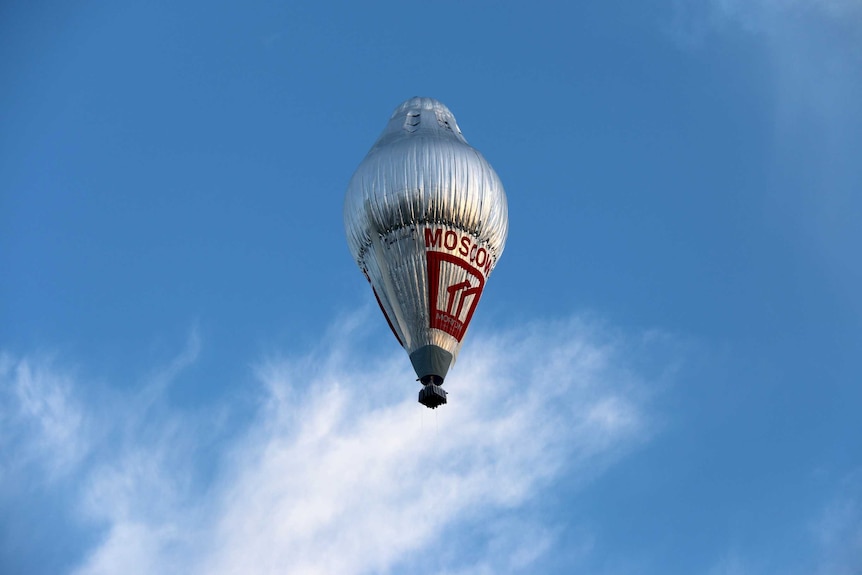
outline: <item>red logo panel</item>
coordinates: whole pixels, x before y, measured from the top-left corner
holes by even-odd
[[[481,271],[455,255],[443,252],[429,251],[427,255],[427,262],[429,283],[430,327],[439,329],[451,335],[460,342],[468,326],[480,297],[484,284],[484,278]]]

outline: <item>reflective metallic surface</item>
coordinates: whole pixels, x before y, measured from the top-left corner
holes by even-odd
[[[502,253],[508,230],[506,195],[499,178],[483,156],[466,142],[451,112],[442,103],[430,98],[411,98],[396,108],[383,132],[352,177],[345,197],[344,220],[349,249],[370,282],[392,330],[410,355],[420,378],[432,374],[442,381],[449,364],[454,361],[486,281]]]

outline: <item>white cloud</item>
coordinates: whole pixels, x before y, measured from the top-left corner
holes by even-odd
[[[136,399],[136,409],[140,412],[144,407],[148,408],[163,398],[166,390],[176,379],[181,373],[196,362],[199,356],[201,348],[201,341],[197,326],[193,326],[188,334],[185,347],[165,366],[160,366],[147,379],[145,384],[140,390]]]
[[[208,460],[199,453],[210,441],[209,413],[190,413],[166,406],[141,418],[127,417],[132,407],[99,413],[100,426],[121,431],[78,470],[83,478],[78,509],[101,526],[104,537],[75,572],[80,575],[108,573],[384,573],[394,569],[434,573],[528,572],[554,545],[558,528],[522,512],[556,482],[566,481],[568,490],[592,479],[629,450],[649,439],[656,425],[648,410],[654,376],[637,362],[662,344],[654,338],[628,338],[607,328],[577,320],[538,324],[491,335],[475,332],[447,381],[450,404],[432,412],[416,403],[418,389],[407,360],[393,343],[385,353],[367,353],[359,326],[364,322],[349,320],[327,338],[333,343],[305,357],[274,358],[257,366],[262,396],[250,422]]]
[[[0,421],[4,422],[4,432],[0,437],[3,456],[0,460],[1,477],[7,477],[25,467],[37,464],[46,479],[53,479],[66,473],[84,457],[89,449],[84,413],[73,394],[71,379],[54,371],[50,358],[33,361],[26,359],[16,360],[6,353],[0,356]]]
[[[477,519],[492,509],[516,508],[568,465],[601,467],[647,428],[638,398],[626,391],[636,383],[612,367],[618,349],[600,347],[576,326],[538,327],[527,334],[510,334],[484,341],[471,348],[448,382],[451,403],[437,413],[427,413],[415,401],[417,390],[405,359],[390,361],[362,375],[361,357],[352,357],[318,375],[308,391],[297,390],[297,371],[291,362],[267,367],[265,383],[273,392],[260,425],[245,439],[231,466],[239,470],[224,490],[216,533],[219,552],[211,557],[205,572],[226,573],[240,572],[250,559],[265,572],[287,564],[289,573],[358,573],[383,571],[414,552],[444,544],[439,538],[450,526],[468,518]],[[511,555],[512,562],[522,561],[533,552],[522,548]]]

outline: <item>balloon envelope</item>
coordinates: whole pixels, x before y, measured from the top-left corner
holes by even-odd
[[[379,304],[396,337],[408,353],[421,383],[439,386],[457,356],[487,280],[504,250],[508,227],[506,194],[499,178],[481,154],[467,143],[448,107],[431,98],[411,98],[396,108],[383,132],[351,178],[345,198],[344,223],[350,251],[373,288]]]

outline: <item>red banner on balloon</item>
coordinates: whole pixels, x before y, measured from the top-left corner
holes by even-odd
[[[480,270],[453,254],[443,252],[429,251],[427,256],[430,327],[439,329],[451,335],[460,342],[464,335],[480,298],[484,285],[484,277]]]

